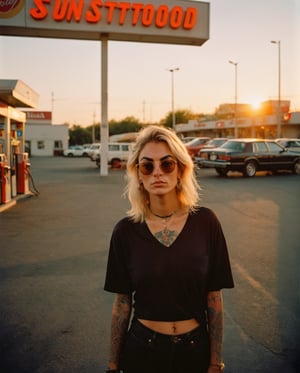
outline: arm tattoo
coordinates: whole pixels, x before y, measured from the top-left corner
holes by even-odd
[[[211,360],[217,362],[222,362],[222,354],[223,332],[223,309],[221,291],[215,291],[213,292],[209,292],[207,297],[208,305],[208,324],[210,341],[211,351]]]
[[[116,294],[116,295],[112,310],[111,335],[110,355],[109,364],[109,369],[118,369],[119,358],[121,350],[125,335],[127,331],[128,326],[131,314],[132,298],[130,294]]]

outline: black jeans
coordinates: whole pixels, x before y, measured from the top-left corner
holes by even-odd
[[[209,341],[206,325],[204,324],[189,332],[184,334],[174,336],[157,333],[141,324],[138,320],[134,319],[127,334],[124,346],[122,351],[120,365],[125,373],[206,373],[209,365],[210,352]]]

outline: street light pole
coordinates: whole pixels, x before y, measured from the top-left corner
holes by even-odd
[[[234,112],[234,135],[236,139],[238,136],[237,116],[237,71],[238,63],[231,60],[227,61],[234,66],[235,70],[235,96],[234,101],[235,99]]]
[[[168,69],[169,72],[171,72],[171,101],[172,119],[172,126],[175,131],[175,126],[176,122],[175,117],[174,100],[174,71],[179,71],[179,70],[178,66],[177,68]]]
[[[95,143],[95,115],[96,115],[94,110],[93,114],[93,118],[92,131],[92,143]]]
[[[281,48],[281,44],[280,40],[276,41],[272,40],[271,43],[273,44],[277,44],[278,46],[278,93],[277,112],[277,137],[280,138],[281,136]]]

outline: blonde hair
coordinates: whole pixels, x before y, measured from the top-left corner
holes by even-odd
[[[170,150],[177,160],[181,176],[177,190],[178,199],[182,207],[193,211],[198,205],[200,198],[199,193],[200,187],[196,180],[194,172],[194,165],[191,158],[182,142],[173,131],[165,127],[156,125],[149,125],[140,131],[127,163],[127,184],[125,190],[125,194],[128,198],[131,204],[131,208],[127,211],[127,215],[132,218],[134,222],[143,222],[145,218],[145,214],[148,208],[149,198],[148,192],[141,187],[139,182],[137,166],[140,153],[146,144],[150,142],[164,142],[169,146]]]

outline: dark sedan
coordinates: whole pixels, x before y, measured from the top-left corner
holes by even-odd
[[[218,148],[205,150],[200,151],[199,157],[200,159],[200,166],[215,168],[218,174],[224,176],[230,171],[237,171],[243,173],[244,176],[249,177],[254,177],[257,171],[269,171],[274,172],[286,170],[290,171],[298,175],[300,174],[300,154],[289,151],[274,141],[270,140],[252,139],[231,139]]]

